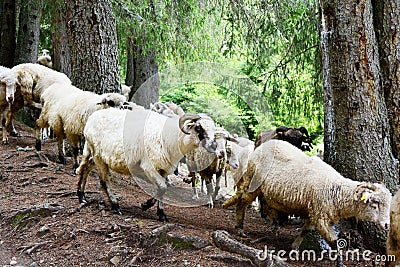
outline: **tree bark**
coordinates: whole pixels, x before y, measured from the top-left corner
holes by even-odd
[[[327,161],[344,176],[356,180],[374,182],[383,182],[390,190],[394,191],[398,180],[398,162],[393,156],[390,144],[389,119],[380,74],[378,47],[372,19],[372,10],[371,1],[363,0],[355,2],[348,0],[320,0],[321,16],[321,22],[326,24],[326,31],[330,34],[326,41],[327,49],[323,58],[329,58],[329,64],[323,64],[324,79],[330,81],[332,105],[329,115],[332,119],[333,131],[325,130],[325,134],[333,143],[329,148]],[[380,234],[372,224],[361,223],[360,231],[366,240],[374,240],[369,249],[380,252],[385,243],[384,235]]]
[[[400,24],[400,2],[388,0],[373,0],[373,13],[375,30],[378,42],[379,52],[380,57],[381,75],[382,82],[386,103],[388,109],[392,152],[398,160],[400,156],[400,34],[398,28]]]
[[[28,62],[35,63],[37,59],[38,55],[38,51],[40,30],[40,25],[44,0],[21,0],[19,19],[18,35],[16,48],[15,53],[15,65]]]
[[[112,12],[110,0],[66,0],[68,33],[71,47],[71,82],[83,90],[89,91],[93,91],[99,94],[110,92],[121,92],[120,78],[119,76],[116,25],[115,17]]]
[[[66,7],[64,2],[57,1],[53,1],[52,18],[51,24],[52,30],[52,34],[53,56],[52,60],[54,69],[61,72],[65,74],[69,77],[71,77],[71,53],[68,38],[66,13]]]
[[[334,132],[325,132],[326,137],[333,134],[333,158],[332,165],[344,176],[361,181],[384,182],[389,188],[394,189],[398,180],[397,163],[391,152],[388,126],[388,116],[379,74],[380,70],[378,52],[372,20],[372,8],[369,1],[363,0],[358,2],[350,1],[328,1],[322,0],[322,18],[330,27],[331,36],[328,40],[328,47],[327,56],[330,60],[328,68],[329,77],[332,89],[333,117]]]
[[[0,2],[0,16],[1,20],[0,29],[0,65],[11,68],[14,62],[14,54],[16,46],[16,0],[4,0]]]
[[[147,108],[149,108],[151,103],[157,102],[159,98],[159,92],[160,82],[158,74],[158,65],[155,59],[155,53],[153,47],[146,51],[132,39],[128,39],[127,66],[126,79],[125,83],[133,87],[130,94],[130,98],[134,102]]]

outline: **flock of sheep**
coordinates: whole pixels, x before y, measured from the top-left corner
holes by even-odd
[[[232,135],[224,129],[216,126],[213,120],[205,114],[187,114],[178,106],[172,103],[154,103],[150,110],[126,100],[130,87],[123,87],[123,94],[111,93],[100,95],[82,90],[72,85],[70,79],[64,74],[51,69],[51,59],[45,51],[36,64],[24,63],[11,68],[0,67],[0,113],[2,121],[2,142],[7,144],[9,136],[16,134],[12,121],[14,113],[23,107],[30,107],[37,116],[35,131],[36,137],[36,149],[41,151],[41,129],[52,128],[57,139],[59,161],[65,164],[63,141],[68,140],[73,151],[74,168],[79,178],[77,194],[80,203],[85,203],[85,185],[90,171],[96,167],[99,174],[102,188],[107,194],[114,212],[121,213],[117,196],[112,190],[109,177],[110,171],[142,178],[152,184],[156,190],[151,198],[142,204],[142,209],[147,210],[157,202],[157,214],[160,220],[168,221],[163,206],[163,196],[171,184],[167,176],[177,172],[178,164],[183,161],[187,164],[190,175],[186,181],[193,184],[193,198],[199,197],[195,184],[197,171],[206,185],[208,198],[211,205],[218,195],[222,175],[231,170],[237,193],[224,203],[224,207],[235,205],[238,233],[243,233],[243,220],[247,206],[259,196],[262,213],[270,218],[278,226],[292,214],[304,219],[303,229],[292,245],[292,249],[298,249],[306,232],[315,228],[333,249],[337,248],[336,242],[338,238],[332,228],[340,219],[354,217],[376,223],[381,228],[389,231],[388,252],[400,262],[400,235],[398,223],[400,219],[400,194],[393,195],[381,184],[360,182],[345,178],[318,157],[309,157],[302,151],[310,149],[311,142],[305,128],[289,128],[281,126],[274,130],[265,131],[258,136],[255,143],[245,138]],[[81,140],[85,140],[81,163],[78,158]],[[217,177],[213,186],[213,175]]]

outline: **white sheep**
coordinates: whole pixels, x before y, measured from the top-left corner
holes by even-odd
[[[185,155],[186,159],[186,164],[188,167],[190,179],[185,182],[191,182],[194,194],[193,198],[198,200],[198,194],[196,184],[196,173],[199,173],[203,186],[203,181],[205,182],[207,190],[208,203],[212,208],[220,188],[220,182],[221,176],[224,170],[227,159],[226,145],[228,140],[231,141],[237,141],[224,129],[219,126],[215,132],[215,140],[217,144],[215,155],[209,153],[203,148],[201,146]],[[214,173],[216,177],[215,187],[213,187],[212,181]],[[236,167],[234,164],[232,167]]]
[[[177,115],[181,117],[182,116],[185,114],[184,110],[178,105],[173,102],[169,101],[170,102],[166,102],[165,105],[170,109]]]
[[[154,111],[160,114],[170,117],[176,116],[178,114],[176,114],[165,104],[161,102],[156,102],[154,103],[150,103],[150,110]]]
[[[39,64],[25,63],[14,66],[7,75],[2,76],[0,80],[6,80],[14,85],[14,89],[7,87],[6,92],[9,101],[12,102],[12,108],[15,112],[23,106],[31,107],[36,113],[39,113],[42,107],[40,103],[40,96],[45,89],[54,83],[59,82],[57,83],[71,84],[70,79],[64,74],[53,70]],[[36,150],[41,150],[40,129],[36,128]],[[17,95],[19,99],[16,99]]]
[[[2,128],[2,141],[4,144],[8,143],[8,132],[15,136],[18,135],[16,131],[13,124],[13,115],[16,111],[22,107],[23,103],[13,104],[15,97],[19,98],[21,97],[15,96],[16,92],[17,83],[15,83],[16,77],[15,72],[8,68],[0,66],[0,117]]]
[[[391,203],[390,212],[390,229],[388,234],[387,243],[387,256],[389,260],[389,256],[393,260],[389,263],[389,267],[400,266],[400,189],[394,196]]]
[[[122,95],[124,95],[125,96],[128,101],[129,99],[129,95],[131,91],[131,86],[130,86],[123,84],[121,85],[122,89]]]
[[[87,120],[90,115],[97,110],[104,108],[113,107],[121,108],[126,101],[125,96],[115,93],[107,93],[100,95],[90,92],[81,90],[78,88],[68,84],[56,83],[46,89],[42,94],[41,100],[43,108],[39,118],[36,123],[39,128],[45,128],[49,127],[53,130],[58,142],[58,146],[59,160],[65,164],[65,159],[63,145],[63,140],[67,138],[73,151],[74,169],[78,168],[78,151],[80,138],[83,137],[83,131]]]
[[[247,170],[241,182],[238,186],[238,190],[235,196],[224,203],[225,207],[236,203],[236,213],[237,227],[243,230],[243,220],[246,206],[252,202],[259,195],[264,195],[265,203],[270,210],[277,211],[302,217],[306,219],[302,232],[292,244],[292,249],[298,249],[306,232],[315,227],[320,234],[330,245],[332,249],[336,249],[336,234],[330,225],[338,223],[341,218],[355,217],[361,220],[365,220],[377,223],[383,229],[389,229],[389,211],[391,195],[388,189],[381,184],[354,181],[343,177],[337,171],[317,157],[310,157],[297,148],[287,142],[279,140],[271,140],[259,146],[251,153]]]
[[[157,214],[162,222],[167,220],[163,207],[162,198],[167,189],[165,181],[166,176],[173,172],[181,158],[192,150],[201,145],[211,153],[215,153],[216,143],[214,139],[215,125],[210,117],[202,115],[187,114],[180,118],[175,117],[169,118],[147,109],[125,110],[109,109],[94,112],[89,118],[85,127],[84,134],[86,140],[81,164],[76,172],[79,176],[78,189],[78,195],[80,203],[86,202],[84,192],[87,177],[93,164],[89,159],[92,157],[100,176],[102,188],[107,194],[115,212],[120,212],[118,201],[110,186],[110,181],[108,175],[110,169],[120,174],[137,176],[149,182],[157,189],[154,195],[146,202],[142,204],[142,209],[146,210],[155,204],[157,198],[158,204]]]
[[[37,63],[47,67],[50,68],[52,68],[52,61],[51,57],[49,53],[50,51],[46,49],[43,49],[42,51],[42,55],[38,57],[37,62]]]

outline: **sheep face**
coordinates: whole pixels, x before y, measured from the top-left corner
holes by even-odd
[[[188,113],[183,116],[179,118],[179,127],[183,133],[194,136],[197,136],[199,143],[210,153],[215,153],[217,148],[217,143],[215,140],[215,134],[216,128],[214,123],[212,119],[208,116],[204,114],[199,114],[197,115]]]
[[[101,103],[97,103],[101,105],[102,105],[104,109],[110,107],[118,108],[123,109],[126,102],[126,97],[120,94],[116,93],[107,93],[102,95],[102,99]]]
[[[234,169],[237,169],[239,166],[239,156],[240,150],[239,145],[238,145],[231,141],[229,141],[226,147],[227,157],[227,161],[230,166]]]
[[[390,191],[381,184],[375,184],[363,183],[357,187],[354,192],[354,200],[358,202],[359,208],[358,219],[364,220],[376,223],[382,230],[388,230],[390,223],[390,206],[392,197]]]
[[[9,80],[3,80],[5,79],[1,80],[1,85],[4,91],[4,94],[6,97],[7,102],[12,103],[13,103],[16,90],[19,85],[15,78],[14,82],[9,82]]]

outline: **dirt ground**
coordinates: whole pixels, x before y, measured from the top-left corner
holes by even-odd
[[[122,196],[120,203],[123,215],[117,215],[111,212],[109,203],[100,201],[106,199],[99,189],[99,183],[94,174],[90,175],[86,189],[89,204],[80,209],[76,192],[77,177],[73,173],[70,157],[66,166],[56,163],[57,148],[54,140],[43,144],[43,151],[39,154],[34,150],[28,149],[34,147],[34,132],[21,124],[17,124],[21,137],[11,137],[8,145],[1,145],[0,154],[0,266],[228,266],[253,266],[250,261],[238,255],[221,250],[213,243],[212,235],[215,230],[226,230],[237,240],[252,247],[263,249],[265,245],[270,249],[289,251],[291,243],[299,232],[300,225],[290,225],[281,229],[279,236],[274,235],[270,224],[260,217],[258,213],[252,209],[248,210],[245,222],[246,239],[238,236],[234,228],[235,216],[233,209],[224,209],[218,204],[212,209],[206,206],[187,208],[165,205],[165,210],[172,228],[169,232],[176,239],[154,238],[151,232],[166,224],[158,221],[155,207],[144,212],[140,208],[140,204],[149,198],[131,178],[116,175],[113,183],[115,192]],[[333,262],[326,258],[322,261],[287,261],[293,266],[334,266]],[[346,266],[384,266],[374,261],[346,261]],[[175,237],[193,237],[200,242],[195,243],[187,243]]]

